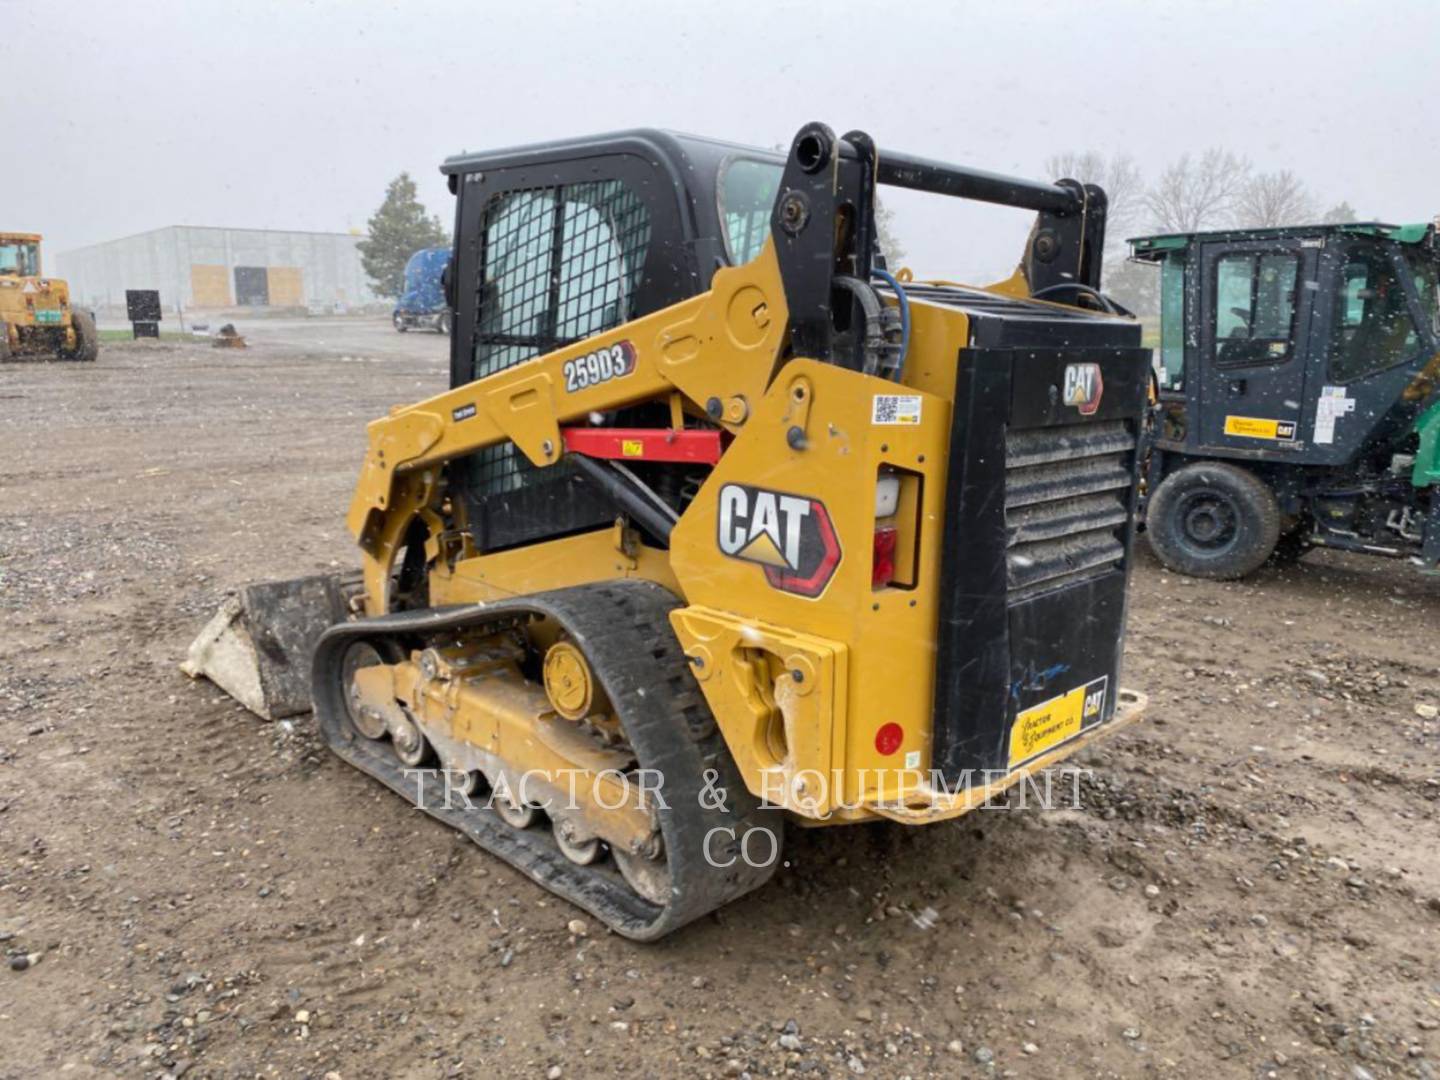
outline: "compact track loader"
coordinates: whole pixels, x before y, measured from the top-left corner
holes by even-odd
[[[348,520],[364,558],[361,584],[289,583],[236,602],[197,646],[191,670],[211,673],[227,649],[250,657],[252,697],[292,681],[307,661],[318,724],[335,753],[626,936],[652,940],[761,885],[775,871],[784,817],[814,825],[884,819],[917,825],[955,817],[1139,715],[1141,698],[1117,686],[1150,358],[1138,329],[1099,293],[1106,197],[1093,185],[1027,182],[878,150],[866,135],[807,125],[786,155],[650,130],[453,158],[443,168],[458,199],[449,300],[454,310],[451,390],[375,421]],[[1038,215],[1016,275],[986,289],[890,274],[877,254],[874,209],[877,183],[1031,209]],[[263,617],[303,608],[307,589],[318,612],[353,611],[321,634],[310,658]]]

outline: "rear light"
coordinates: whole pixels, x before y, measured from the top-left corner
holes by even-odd
[[[895,557],[897,545],[898,531],[895,526],[880,526],[875,529],[873,541],[872,588],[881,588],[887,586],[895,579]]]
[[[875,517],[877,522],[873,540],[872,577],[872,588],[878,589],[888,586],[894,581],[898,535],[898,530],[893,520],[899,505],[901,487],[900,478],[889,468],[882,465],[877,478],[875,497]]]
[[[895,753],[901,746],[904,740],[904,730],[898,723],[891,722],[883,725],[877,732],[875,738],[875,748],[882,755],[888,756]]]

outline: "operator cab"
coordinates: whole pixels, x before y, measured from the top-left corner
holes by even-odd
[[[1440,500],[1433,492],[1440,475],[1440,305],[1435,227],[1348,224],[1143,237],[1131,241],[1134,259],[1160,265],[1160,326],[1157,421],[1146,471],[1145,527],[1152,547],[1166,567],[1183,573],[1219,578],[1243,577],[1269,559],[1291,562],[1315,545],[1413,559],[1431,571],[1440,566]]]
[[[1344,225],[1151,236],[1131,240],[1133,258],[1160,266],[1160,336],[1157,371],[1161,417],[1157,447],[1212,456],[1321,465],[1343,465],[1364,450],[1388,443],[1408,429],[1420,403],[1404,399],[1403,389],[1440,348],[1437,332],[1437,250],[1434,226]]]
[[[33,234],[12,234],[0,233],[0,276],[15,277],[32,277],[40,275],[40,236]]]
[[[462,386],[705,292],[716,269],[747,262],[758,255],[769,233],[770,217],[786,159],[784,154],[660,130],[640,129],[449,158],[442,167],[457,198],[454,259],[446,293],[455,317],[451,346],[451,386]],[[614,519],[612,505],[566,465],[537,470],[512,443],[475,453],[458,467],[480,549],[490,551],[595,528]],[[606,356],[575,368],[576,380],[601,381],[612,371]],[[626,422],[643,422],[631,409]]]

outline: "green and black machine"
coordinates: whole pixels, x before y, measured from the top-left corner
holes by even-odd
[[[1146,477],[1145,525],[1151,546],[1163,564],[1178,573],[1218,579],[1242,578],[1269,560],[1290,561],[1319,546],[1408,559],[1433,573],[1440,558],[1440,304],[1436,282],[1440,258],[1435,225],[1346,224],[1148,236],[1131,240],[1133,258],[1160,266],[1161,323],[1157,365],[1157,413]]]

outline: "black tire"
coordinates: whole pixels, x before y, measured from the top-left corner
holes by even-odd
[[[408,332],[408,327],[399,311],[393,313],[392,320],[394,327],[398,332],[403,333]]]
[[[9,344],[8,331],[8,326],[5,322],[0,322],[0,362],[8,361],[11,357],[11,352]]]
[[[61,359],[83,362],[94,362],[98,356],[98,334],[94,318],[88,311],[72,310],[72,323],[76,338],[76,344],[74,350],[61,350]]]
[[[451,335],[452,329],[452,314],[447,310],[441,314],[438,320],[437,325],[438,332],[447,337]]]
[[[1267,484],[1248,470],[1226,463],[1213,461],[1188,464],[1165,478],[1149,503],[1146,516],[1147,535],[1153,552],[1168,569],[1191,576],[1219,580],[1235,580],[1255,571],[1271,557],[1279,538],[1281,517],[1277,499]]]

